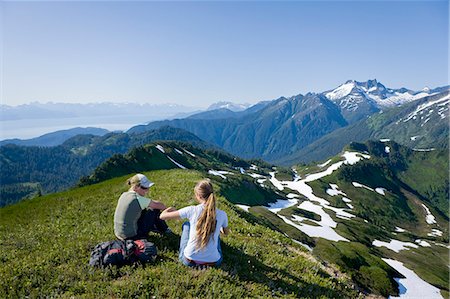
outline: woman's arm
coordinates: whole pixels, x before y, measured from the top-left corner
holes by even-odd
[[[180,215],[178,209],[177,211],[174,207],[170,207],[161,212],[160,217],[160,219],[164,220],[173,219],[181,219]]]

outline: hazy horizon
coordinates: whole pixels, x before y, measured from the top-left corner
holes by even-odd
[[[112,104],[129,105],[136,104],[142,106],[149,105],[157,107],[158,106],[172,105],[173,106],[181,106],[196,109],[206,109],[210,106],[217,103],[222,102],[228,102],[236,104],[246,104],[250,106],[262,101],[268,101],[275,100],[283,96],[288,97],[295,96],[300,93],[289,95],[281,95],[272,99],[266,99],[258,101],[258,100],[252,103],[221,100],[217,100],[216,102],[207,103],[206,106],[197,105],[194,103],[177,103],[173,102],[159,103],[153,103],[133,101],[120,101],[118,102],[102,100],[89,102],[75,102],[77,101],[69,102],[47,101],[41,101],[37,100],[24,103],[14,104],[0,104],[3,105],[12,107],[16,107],[24,105],[30,105],[37,104],[41,105],[54,104],[70,104],[74,105],[78,104],[82,105],[105,104]],[[448,84],[437,86],[430,86],[424,85],[421,89],[417,89],[413,91],[419,91],[425,88],[429,88],[432,89],[449,85],[449,82]],[[408,86],[401,86],[397,87],[385,86],[388,88],[398,89],[403,88],[408,88]],[[317,91],[317,93],[324,92],[334,88],[328,88],[327,90]],[[383,84],[383,81],[377,80],[379,83]],[[368,79],[363,82],[374,79]],[[343,80],[342,84],[347,81]],[[309,92],[305,92],[305,94]]]

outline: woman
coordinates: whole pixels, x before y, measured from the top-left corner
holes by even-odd
[[[121,240],[125,240],[130,239],[134,240],[147,238],[150,231],[154,231],[162,233],[170,232],[166,223],[160,219],[160,211],[167,208],[163,203],[152,200],[144,196],[148,193],[150,187],[154,184],[144,174],[137,174],[126,181],[130,187],[128,191],[123,193],[120,197],[117,204],[114,216],[114,231],[117,238]]]
[[[179,257],[180,261],[187,266],[219,266],[223,259],[219,237],[220,233],[229,234],[227,214],[223,211],[216,208],[216,199],[213,191],[213,187],[209,179],[205,179],[195,184],[194,193],[199,205],[194,206],[190,206],[177,210],[171,207],[163,211],[160,216],[162,220],[171,219],[189,219],[182,226],[182,232]]]

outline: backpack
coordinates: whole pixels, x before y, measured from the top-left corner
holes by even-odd
[[[91,256],[88,264],[95,267],[105,267],[109,265],[124,266],[122,265],[131,264],[136,262],[147,263],[154,261],[156,259],[157,249],[153,243],[143,239],[134,241],[130,240],[123,241],[119,240],[108,241],[97,244],[91,252]]]

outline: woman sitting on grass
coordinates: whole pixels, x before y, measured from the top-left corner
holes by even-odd
[[[223,211],[216,208],[216,199],[213,191],[213,187],[209,179],[204,179],[197,183],[194,189],[194,193],[199,205],[186,207],[179,210],[170,207],[163,211],[160,216],[161,220],[172,219],[188,219],[188,222],[183,223],[182,228],[182,234],[180,244],[180,248],[179,259],[184,265],[193,267],[198,266],[219,266],[223,259],[219,236],[220,233],[229,234],[227,214]]]
[[[153,183],[144,174],[137,174],[126,181],[130,188],[128,192],[124,192],[120,197],[117,204],[114,216],[114,231],[117,238],[121,240],[135,240],[147,238],[150,231],[158,232],[162,234],[171,232],[166,223],[160,219],[160,211],[167,208],[163,203],[145,197]]]

